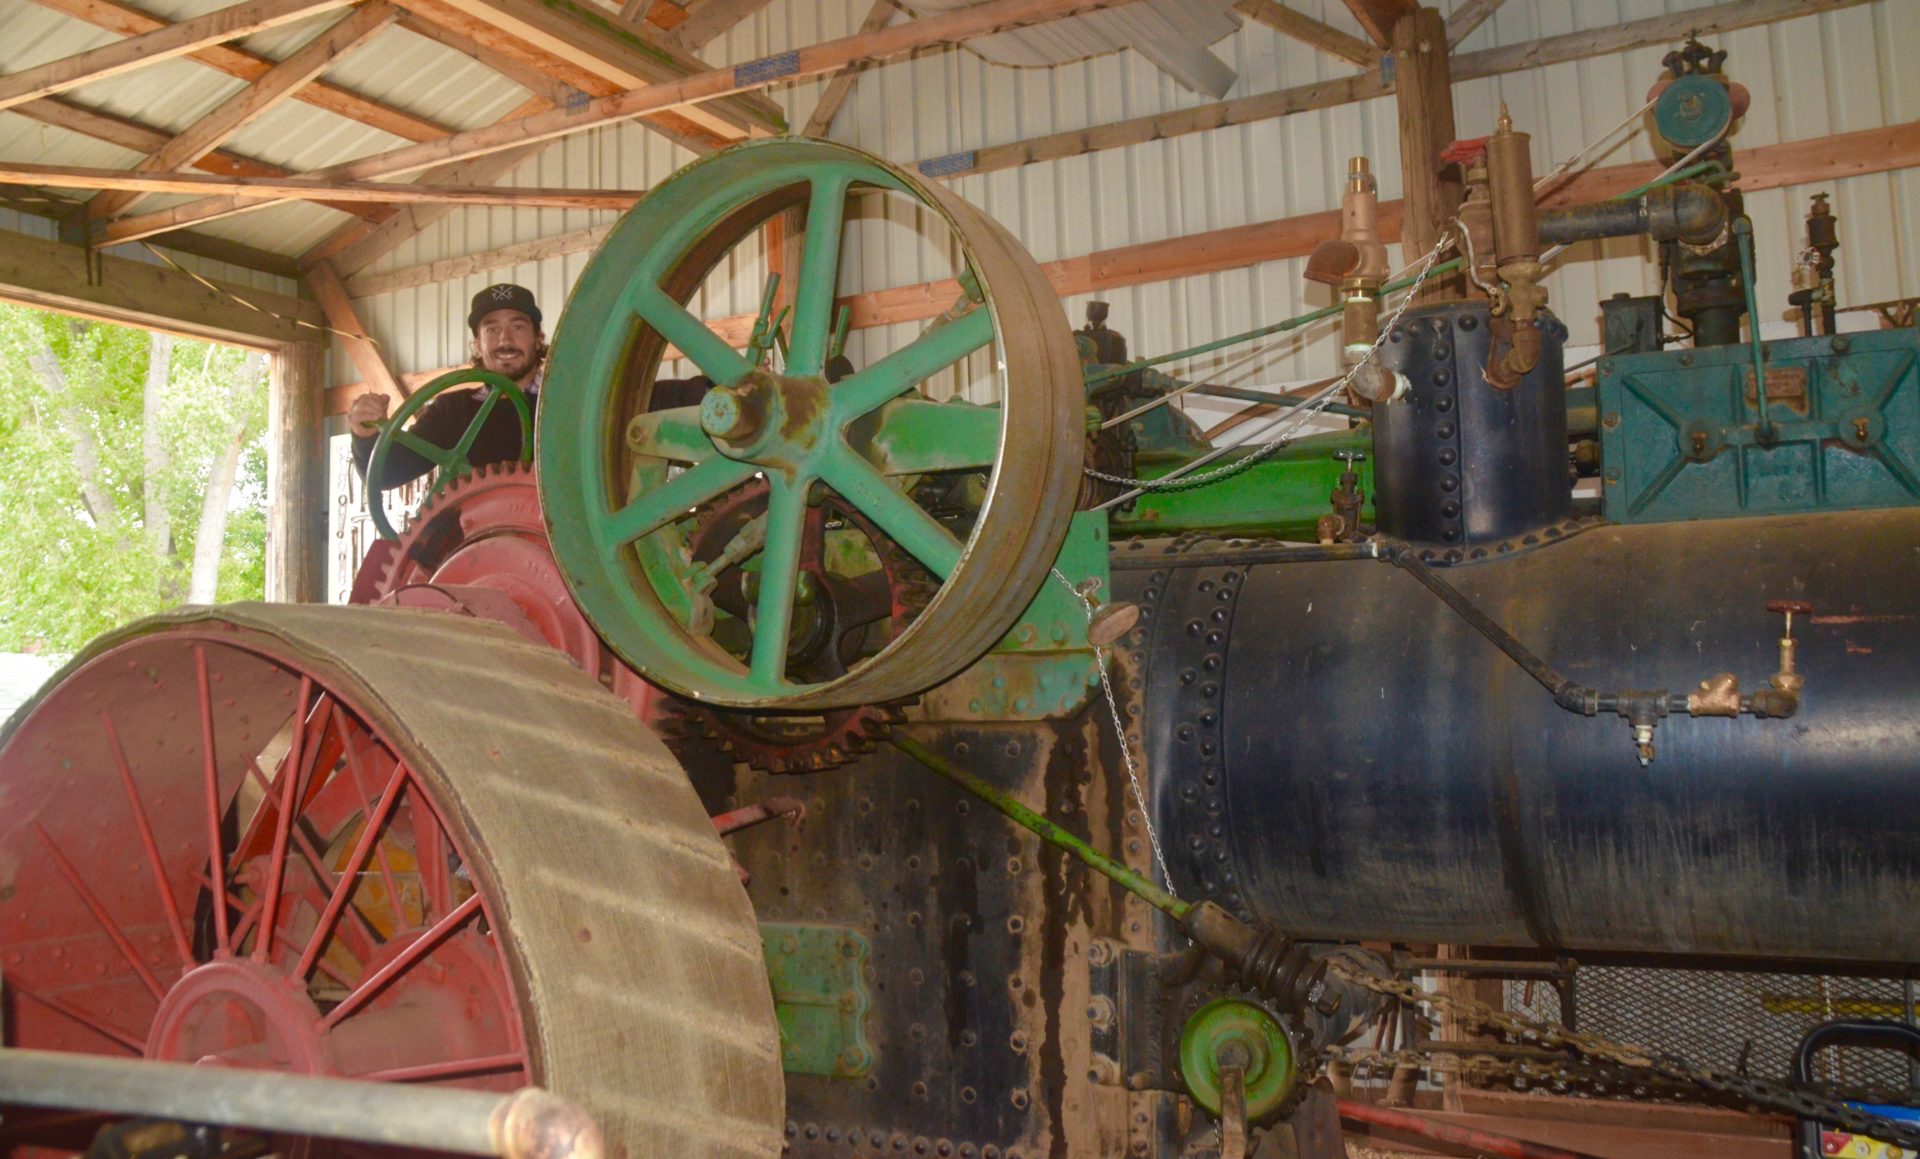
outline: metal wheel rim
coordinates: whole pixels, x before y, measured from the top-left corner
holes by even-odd
[[[1002,636],[1046,577],[1071,518],[1083,448],[1078,360],[1064,314],[1050,284],[1005,230],[951,194],[857,150],[822,143],[776,140],[747,143],[698,163],[656,189],[616,227],[576,285],[554,340],[538,432],[541,494],[555,553],[582,610],[611,647],[645,676],[690,698],[722,706],[804,710],[842,707],[910,696],[959,672]],[[655,359],[666,340],[631,304],[650,285],[679,305],[734,242],[773,213],[810,195],[822,170],[909,195],[946,223],[982,285],[1004,388],[991,491],[944,585],[918,621],[874,659],[837,679],[815,684],[768,683],[683,628],[630,558],[634,539],[610,544],[607,526],[627,505],[610,470],[626,421],[644,408]],[[628,377],[635,360],[646,362],[637,384]],[[722,386],[730,380],[702,366]]]

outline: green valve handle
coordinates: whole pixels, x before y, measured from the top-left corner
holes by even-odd
[[[520,429],[520,462],[531,462],[533,451],[531,408],[524,392],[513,380],[489,371],[471,367],[456,369],[434,379],[410,396],[393,416],[382,424],[367,466],[367,511],[381,538],[395,540],[399,536],[387,518],[381,498],[384,489],[376,485],[394,445],[400,445],[431,462],[438,470],[429,495],[436,495],[455,478],[469,474],[473,468],[468,456],[475,440],[502,398],[508,399],[516,411]],[[476,414],[452,448],[441,448],[405,430],[406,425],[434,399],[452,388],[478,384],[487,388]]]

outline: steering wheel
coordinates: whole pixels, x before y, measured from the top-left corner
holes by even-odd
[[[514,381],[491,371],[471,367],[456,369],[434,379],[411,395],[391,418],[383,421],[366,469],[368,512],[382,539],[398,539],[398,534],[388,521],[380,497],[387,489],[376,484],[395,443],[421,456],[439,469],[428,495],[436,495],[453,479],[473,472],[468,455],[474,441],[502,397],[506,398],[518,412],[521,440],[520,462],[531,462],[533,451],[531,409],[525,394]],[[475,415],[453,448],[441,448],[402,428],[436,396],[454,387],[476,383],[488,388]]]

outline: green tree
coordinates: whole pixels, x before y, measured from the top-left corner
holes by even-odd
[[[263,356],[222,346],[0,304],[0,650],[38,646],[69,652],[106,629],[175,604],[261,597],[264,583],[266,362]]]

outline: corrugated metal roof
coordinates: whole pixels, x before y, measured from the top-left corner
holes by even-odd
[[[1132,48],[1142,53],[1184,86],[1217,99],[1226,95],[1238,77],[1233,69],[1208,50],[1210,46],[1238,32],[1240,22],[1230,14],[1234,0],[1145,0],[1137,3],[971,40],[966,47],[992,63],[1020,67],[1049,67]],[[974,0],[905,0],[910,8],[921,13],[943,12],[968,7]]]

